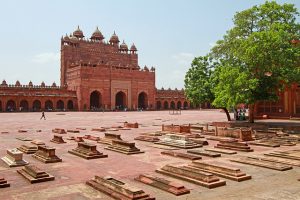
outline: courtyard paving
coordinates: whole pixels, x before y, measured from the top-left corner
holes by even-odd
[[[80,128],[86,128],[78,133],[70,133],[62,135],[65,139],[69,136],[78,136],[88,134],[103,137],[104,133],[91,131],[92,128],[120,125],[125,121],[132,122],[137,122],[141,125],[138,129],[124,130],[117,131],[121,136],[123,140],[134,141],[133,138],[143,133],[161,130],[161,124],[174,124],[203,123],[215,121],[226,121],[225,114],[217,110],[204,110],[200,111],[182,111],[182,115],[170,115],[168,111],[120,112],[84,112],[46,113],[47,120],[40,120],[41,113],[0,113],[0,132],[9,132],[0,134],[0,157],[6,156],[6,149],[16,148],[27,142],[14,139],[19,136],[24,136],[44,141],[48,145],[56,148],[56,154],[64,161],[60,163],[45,164],[33,158],[29,155],[24,154],[24,159],[55,176],[55,181],[31,184],[15,171],[22,167],[10,168],[0,160],[0,177],[5,177],[12,187],[0,189],[0,199],[6,200],[13,199],[23,200],[27,199],[70,200],[78,200],[95,199],[99,200],[110,199],[110,197],[93,189],[85,184],[86,181],[98,175],[115,177],[143,190],[160,200],[169,200],[173,199],[184,200],[199,200],[204,199],[215,200],[236,200],[240,199],[275,200],[279,199],[300,200],[300,181],[296,180],[300,177],[300,167],[295,167],[291,170],[282,172],[236,163],[232,163],[227,159],[242,155],[255,155],[275,151],[271,148],[252,146],[254,153],[239,153],[235,155],[223,155],[219,158],[210,158],[202,157],[203,160],[214,159],[237,167],[253,177],[249,181],[237,182],[226,179],[226,186],[210,189],[168,177],[164,177],[180,183],[192,190],[190,194],[177,197],[158,189],[143,184],[132,180],[141,173],[160,175],[153,172],[166,164],[179,164],[190,163],[190,161],[159,154],[163,150],[151,147],[149,142],[136,141],[136,146],[146,153],[135,155],[126,155],[104,149],[105,145],[87,140],[91,143],[97,144],[97,149],[101,152],[108,154],[108,158],[104,158],[92,160],[86,160],[68,153],[68,150],[74,149],[77,145],[74,141],[66,140],[66,144],[56,144],[49,141],[53,138],[52,129],[57,128],[71,129]],[[299,149],[299,145],[291,147],[281,147],[276,150]],[[209,140],[209,147],[213,147],[217,143]],[[18,133],[19,129],[27,130],[27,133]],[[179,150],[185,153],[186,150]]]

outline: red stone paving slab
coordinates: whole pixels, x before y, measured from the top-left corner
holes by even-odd
[[[55,163],[45,164],[40,162],[28,155],[24,154],[24,159],[48,172],[55,177],[54,181],[31,185],[13,169],[8,168],[4,163],[0,161],[0,177],[4,177],[11,184],[10,188],[0,189],[0,199],[65,199],[109,199],[109,197],[85,185],[86,181],[97,175],[118,177],[150,194],[160,200],[173,199],[183,200],[187,198],[191,200],[208,199],[219,199],[220,195],[224,199],[262,199],[267,197],[275,200],[283,191],[289,199],[296,199],[299,192],[299,183],[295,177],[299,177],[300,169],[296,168],[287,172],[280,173],[265,169],[239,164],[234,164],[247,174],[253,175],[253,179],[244,183],[227,182],[227,186],[211,190],[192,184],[172,178],[167,178],[180,183],[191,189],[191,193],[182,197],[177,197],[149,186],[137,182],[132,179],[142,173],[157,174],[153,171],[167,164],[187,164],[191,161],[160,155],[161,149],[149,147],[149,143],[133,140],[141,133],[152,132],[161,130],[161,126],[153,126],[153,124],[171,123],[175,124],[202,123],[214,121],[226,120],[225,114],[218,111],[182,111],[182,115],[169,115],[168,111],[146,112],[111,112],[107,113],[89,112],[67,112],[62,115],[54,112],[46,113],[47,120],[40,120],[40,113],[0,113],[0,131],[8,131],[10,134],[0,134],[0,158],[6,154],[6,150],[30,143],[14,139],[19,136],[42,140],[48,145],[56,148],[56,155],[62,159],[62,163]],[[87,130],[81,130],[75,136],[83,136],[88,134],[104,138],[104,133],[91,131],[95,127],[111,127],[121,121],[136,121],[142,125],[139,129],[119,130],[118,132],[124,140],[135,142],[137,147],[143,150],[145,154],[127,155],[103,149],[107,145],[89,141],[97,146],[98,151],[108,154],[108,158],[91,160],[86,160],[68,153],[68,151],[77,147],[76,141],[69,141],[64,144],[56,144],[49,141],[53,136],[52,129],[58,126],[64,129],[74,129],[74,127],[83,127]],[[238,155],[254,155],[273,151],[273,148],[253,146],[254,152],[249,154],[238,151]],[[220,161],[231,164],[228,160],[233,155],[221,155]],[[298,149],[298,145],[294,147],[279,147],[279,150]],[[209,148],[213,147],[217,142],[209,140]],[[18,133],[18,129],[26,129],[28,133]],[[75,134],[68,133],[63,135],[64,139]],[[205,162],[211,158],[202,157]],[[184,154],[187,150],[178,150]],[[37,133],[36,130],[43,130]],[[251,194],[247,192],[251,189]],[[159,118],[162,120],[154,120]]]

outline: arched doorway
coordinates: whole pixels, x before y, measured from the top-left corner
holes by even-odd
[[[20,103],[20,111],[28,111],[29,109],[29,105],[27,100],[22,100]]]
[[[126,106],[127,108],[126,101],[126,94],[123,92],[121,91],[116,94],[115,105],[116,109],[121,110],[123,110]]]
[[[182,106],[181,101],[178,101],[177,104],[177,109],[181,109]]]
[[[170,107],[171,109],[175,109],[175,102],[173,101],[171,101]]]
[[[188,109],[188,104],[185,100],[184,105],[184,109]]]
[[[96,109],[101,108],[102,104],[101,106],[101,93],[97,91],[93,91],[90,95],[90,110],[98,110]]]
[[[146,93],[145,92],[141,92],[138,96],[138,107],[141,109],[145,109],[143,110],[147,109],[148,105],[148,97]]]
[[[56,108],[58,110],[64,110],[64,102],[62,100],[58,100],[60,101],[57,101]]]
[[[164,109],[169,109],[169,105],[167,101],[165,101],[164,104]]]
[[[10,112],[12,112],[16,110],[16,105],[15,101],[11,100],[9,100],[6,105],[6,110]]]
[[[41,109],[41,102],[39,100],[35,100],[33,103],[33,111],[40,111]]]
[[[73,110],[74,108],[73,101],[71,100],[69,100],[67,104],[67,109],[69,110]]]
[[[157,101],[156,106],[157,109],[160,110],[162,105],[161,106],[161,101]]]
[[[53,109],[53,102],[51,100],[47,100],[45,103],[45,110],[52,111]]]

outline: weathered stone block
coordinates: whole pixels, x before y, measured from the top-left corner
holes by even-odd
[[[158,142],[160,139],[158,137],[145,135],[141,135],[139,136],[134,138],[134,140],[137,140],[149,142]]]
[[[220,153],[216,153],[207,151],[199,150],[188,150],[187,153],[191,153],[204,156],[213,157],[220,157],[221,155]]]
[[[172,125],[174,124],[168,125],[164,125],[163,123],[162,127],[162,131],[172,132],[183,133],[191,133],[191,125],[189,124],[188,126],[182,125]]]
[[[127,128],[139,128],[139,124],[137,122],[133,123],[124,122],[124,127]]]
[[[32,144],[39,145],[37,146],[45,145],[45,143],[43,141],[39,140],[35,140],[31,141]]]
[[[53,139],[49,140],[54,143],[60,144],[67,143],[63,140],[62,136],[56,135],[54,135]]]
[[[157,142],[154,143],[156,144],[160,144],[170,146],[187,149],[194,148],[202,147],[202,145],[196,143],[190,140],[187,136],[181,135],[171,134],[167,134],[163,139]]]
[[[54,133],[61,134],[66,134],[67,133],[64,129],[58,128],[54,128],[56,129],[52,129],[53,134]]]
[[[23,160],[23,153],[17,149],[9,149],[11,150],[7,150],[7,154],[6,156],[1,158],[9,167],[14,167],[23,166],[29,164],[27,161]]]
[[[38,151],[34,154],[32,156],[37,159],[45,163],[49,163],[62,162],[62,159],[61,159],[55,155],[55,148],[47,146],[38,146]]]
[[[128,155],[132,154],[145,153],[139,149],[135,146],[135,143],[121,140],[113,140],[111,146],[110,144],[107,148],[106,146],[105,149],[114,151],[126,154]]]
[[[100,143],[107,144],[111,145],[113,140],[122,140],[121,137],[121,135],[119,134],[110,133],[106,132],[107,133],[103,133],[105,134],[104,138],[101,138],[96,142]]]
[[[0,177],[0,188],[10,187],[10,184],[6,181],[8,180],[6,180],[2,177]]]
[[[191,154],[181,153],[182,152],[166,151],[162,151],[161,154],[163,155],[167,155],[180,158],[191,160],[196,160],[203,159],[199,156],[196,156]]]
[[[84,142],[78,142],[78,146],[75,149],[68,151],[70,153],[86,159],[92,159],[103,158],[108,157],[108,156],[101,153],[96,149],[96,145],[91,144]]]
[[[38,149],[38,147],[36,146],[24,144],[25,145],[21,145],[23,146],[16,148],[26,154],[31,154],[35,153]]]
[[[100,137],[96,136],[86,135],[82,137],[85,139],[86,139],[94,141],[99,141],[100,139]]]
[[[43,171],[37,167],[33,165],[28,165],[21,169],[16,171],[20,174],[27,180],[31,183],[38,183],[40,182],[51,181],[55,179],[55,177]]]

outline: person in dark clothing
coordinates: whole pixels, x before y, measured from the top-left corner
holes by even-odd
[[[43,117],[45,121],[46,119],[44,111],[42,111],[42,115],[40,119],[40,121]]]

